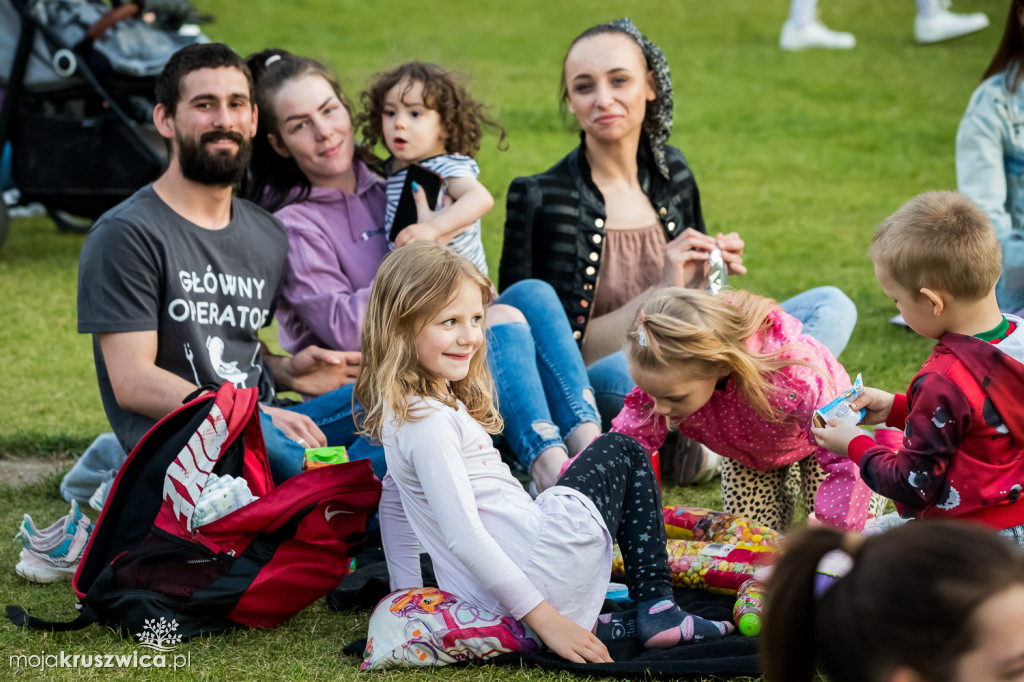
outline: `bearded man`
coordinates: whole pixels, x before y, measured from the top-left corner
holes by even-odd
[[[93,350],[102,401],[113,430],[126,451],[130,451],[152,425],[198,389],[226,382],[259,389],[264,437],[275,481],[283,480],[299,472],[306,448],[346,444],[352,458],[369,457],[382,467],[382,450],[358,439],[352,413],[351,387],[359,356],[310,346],[293,356],[274,356],[259,339],[258,332],[272,320],[275,301],[286,273],[288,242],[282,225],[266,211],[232,195],[232,189],[246,171],[257,126],[252,77],[244,61],[227,46],[212,43],[187,46],[171,57],[157,82],[153,122],[170,147],[169,167],[160,177],[102,216],[90,230],[80,255],[78,293],[78,331],[93,334]],[[277,399],[277,390],[290,390],[318,398],[296,405]]]

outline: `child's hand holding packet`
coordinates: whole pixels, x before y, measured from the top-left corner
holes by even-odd
[[[829,421],[836,420],[853,425],[860,424],[866,413],[865,409],[856,410],[849,404],[855,399],[860,396],[863,391],[862,376],[858,374],[852,386],[826,405],[816,410],[813,415],[812,420],[813,425],[818,428],[825,428],[829,426]]]

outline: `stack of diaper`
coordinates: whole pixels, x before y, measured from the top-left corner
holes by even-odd
[[[244,478],[227,475],[219,476],[211,473],[203,490],[196,504],[192,519],[191,527],[195,529],[223,517],[232,512],[252,502],[259,498],[253,496]]]

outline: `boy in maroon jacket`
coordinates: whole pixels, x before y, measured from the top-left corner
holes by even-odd
[[[921,336],[938,340],[933,352],[911,383],[906,395],[896,395],[868,387],[851,405],[867,409],[863,424],[885,424],[905,430],[902,445],[896,452],[875,442],[853,425],[836,423],[813,431],[820,445],[858,462],[864,482],[875,491],[893,499],[902,517],[958,517],[983,522],[1024,544],[1024,504],[1019,504],[1024,476],[1024,319],[1000,313],[993,288],[1001,273],[1001,253],[997,238],[984,212],[965,196],[951,192],[932,192],[916,196],[880,225],[869,249],[876,277],[886,295],[894,300],[908,325]]]

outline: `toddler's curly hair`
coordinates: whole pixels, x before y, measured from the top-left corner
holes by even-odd
[[[445,70],[436,64],[411,61],[386,72],[375,74],[369,88],[360,94],[363,111],[356,119],[356,125],[361,129],[364,145],[372,150],[379,142],[383,142],[383,115],[385,98],[388,92],[398,84],[406,83],[401,93],[402,99],[416,81],[422,84],[424,105],[438,113],[447,136],[445,141],[446,153],[473,156],[479,151],[484,127],[498,131],[500,135],[498,148],[503,150],[507,148],[505,129],[487,113],[486,107],[473,99],[454,73]]]

